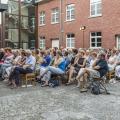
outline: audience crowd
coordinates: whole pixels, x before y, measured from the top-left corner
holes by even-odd
[[[0,51],[0,74],[1,80],[5,80],[7,81],[7,85],[11,87],[12,88],[16,88],[20,87],[21,79],[20,74],[35,73],[36,75],[36,81],[41,82],[41,87],[48,86],[50,82],[50,81],[54,75],[63,75],[68,74],[66,86],[67,85],[74,84],[75,79],[77,82],[77,87],[79,87],[81,92],[86,92],[87,90],[87,79],[93,77],[98,77],[100,78],[104,76],[110,71],[115,71],[115,77],[120,78],[120,51],[114,48],[115,49],[81,49],[83,48],[75,49],[76,48],[70,49],[60,49],[56,48],[43,50],[39,49],[31,50],[25,50],[19,49],[13,50],[10,48],[1,48]]]

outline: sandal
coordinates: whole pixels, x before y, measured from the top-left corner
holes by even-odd
[[[8,83],[7,86],[11,86],[12,84],[13,83]]]
[[[12,86],[11,89],[17,89],[19,87],[16,86]]]
[[[67,81],[66,85],[70,85],[74,82],[72,81],[68,82]]]
[[[49,86],[49,85],[45,83],[46,84],[41,85],[41,87]]]

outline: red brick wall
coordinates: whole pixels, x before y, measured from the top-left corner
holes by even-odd
[[[115,36],[116,34],[120,34],[120,0],[102,0],[102,17],[90,18],[90,4],[89,0],[64,0],[64,2],[62,6],[63,10],[63,14],[62,15],[63,19],[64,37],[64,42],[63,46],[66,47],[66,34],[69,33],[74,33],[76,41],[75,42],[75,47],[77,47],[78,48],[83,46],[83,34],[81,30],[80,32],[80,26],[86,26],[86,29],[84,33],[84,45],[86,48],[90,47],[90,32],[94,31],[95,32],[99,31],[102,32],[102,47],[107,48],[113,48],[116,44]],[[60,0],[53,0],[53,1],[40,5],[39,4],[38,13],[39,16],[40,11],[45,10],[46,12],[46,25],[41,27],[39,25],[38,28],[38,32],[39,36],[44,35],[46,38],[46,45],[47,47],[51,47],[51,38],[59,38],[60,36],[60,24],[56,24],[52,25],[51,22],[51,9],[56,7],[60,7]],[[66,5],[73,3],[75,4],[75,20],[70,22],[66,22]]]

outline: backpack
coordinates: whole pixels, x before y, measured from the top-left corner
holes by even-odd
[[[59,80],[55,80],[51,79],[50,81],[49,79],[49,87],[53,87],[52,88],[59,86]]]
[[[100,85],[96,82],[94,82],[91,87],[91,93],[95,95],[99,95],[101,93],[100,90]]]

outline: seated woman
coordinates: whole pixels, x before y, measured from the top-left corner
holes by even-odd
[[[12,65],[3,70],[2,75],[3,80],[4,79],[8,79],[8,77],[12,69],[16,66],[19,61],[20,63],[21,58],[21,54],[19,50],[14,50],[13,52],[14,58],[11,64]]]
[[[120,78],[120,52],[118,51],[116,51],[117,58],[116,59],[116,63],[115,72],[115,76],[118,78]]]
[[[2,60],[3,62],[0,67],[0,75],[4,75],[2,74],[4,73],[6,68],[12,66],[12,63],[14,56],[12,52],[12,49],[10,48],[6,48],[5,50],[5,54]],[[2,77],[2,79],[3,79],[3,78]]]
[[[111,71],[115,69],[116,64],[116,60],[117,56],[116,55],[116,51],[112,50],[111,52],[111,56],[109,57],[108,62],[109,71]]]
[[[40,73],[39,71],[40,76],[39,77],[44,73],[46,69],[50,64],[51,60],[50,52],[51,51],[47,50],[42,53],[43,59],[41,63],[40,64]]]
[[[43,61],[43,56],[38,48],[37,50],[36,48],[35,53],[36,63],[35,67],[35,71],[36,75],[39,75],[40,69],[40,65]]]
[[[47,73],[47,76],[45,82],[42,86],[42,87],[47,86],[48,86],[49,82],[50,78],[51,80],[51,75],[54,74],[61,75],[59,74],[64,74],[66,66],[66,64],[64,58],[63,59],[62,54],[59,50],[58,52],[57,50],[55,59],[53,65],[54,66],[48,66],[44,72],[40,77],[40,78],[44,78],[44,77]]]
[[[78,54],[77,54],[73,64],[71,64],[69,71],[69,79],[67,85],[71,84],[73,81],[72,76],[73,78],[74,73],[78,73],[80,69],[80,68],[84,68],[86,64],[86,59],[84,57],[85,52],[82,50],[80,50]]]
[[[11,85],[12,85],[12,81],[11,80],[10,81],[9,78],[16,66],[17,68],[19,65],[19,67],[24,65],[26,60],[26,55],[25,51],[21,51],[20,58],[18,56],[19,56],[18,54],[17,59],[19,58],[19,60],[14,59],[16,60],[14,60],[13,65],[12,67],[8,67],[6,70],[7,75],[6,78],[7,76],[6,80],[7,78],[9,81],[8,82],[8,86]],[[19,50],[19,52],[20,52],[20,51]]]

